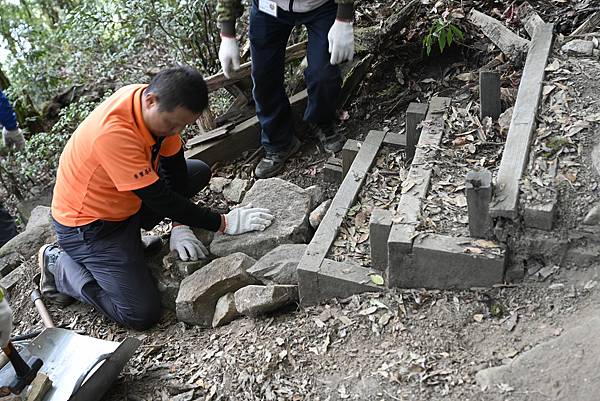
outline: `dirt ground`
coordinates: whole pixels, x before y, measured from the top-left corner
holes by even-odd
[[[143,340],[141,346],[105,399],[109,401],[174,400],[354,400],[469,401],[527,400],[527,395],[510,388],[481,389],[475,382],[475,373],[484,368],[505,364],[536,345],[561,335],[564,330],[595,314],[600,302],[598,287],[599,266],[559,266],[547,277],[531,273],[521,283],[500,285],[495,288],[462,291],[392,290],[383,294],[365,294],[308,308],[295,307],[256,319],[242,318],[218,329],[201,329],[178,322],[172,313],[166,311],[158,327],[142,333],[126,330],[110,322],[89,306],[76,304],[62,310],[49,306],[56,324],[94,337],[117,341],[132,335]],[[417,61],[416,48],[403,48],[389,57],[382,57],[348,109],[349,119],[341,125],[348,137],[362,139],[370,129],[402,132],[405,108],[411,100],[425,101],[432,95],[459,96],[460,107],[465,109],[473,93],[468,85],[456,77],[476,70],[498,55],[480,56],[487,47],[476,41],[471,47],[449,52],[444,58]],[[576,149],[580,146],[577,186],[562,181],[558,230],[572,228],[581,220],[597,196],[596,173],[591,169],[590,154],[599,118],[582,133],[571,137]],[[600,105],[596,101],[600,79],[600,64],[590,61],[582,68],[570,68],[568,84],[574,92],[568,105],[574,116],[600,112]],[[304,187],[319,183],[331,197],[335,192],[335,186],[322,183],[322,167],[326,157],[313,142],[307,141],[281,177]],[[42,327],[28,295],[32,285],[23,280],[12,292],[16,335]],[[254,161],[219,167],[216,175],[250,178]],[[514,89],[519,81],[510,70],[504,77],[505,87]],[[412,91],[406,92],[398,80],[397,67],[401,71]],[[225,209],[228,205],[222,198],[211,199],[215,207]],[[35,260],[26,262],[30,278],[36,271]],[[550,20],[557,15],[551,7],[542,14]],[[435,188],[440,189],[447,174],[440,174]],[[578,60],[569,60],[566,65],[582,65]],[[209,193],[202,193],[198,199],[208,201]],[[548,100],[542,115],[554,104]],[[500,132],[493,137],[501,141]],[[558,29],[566,29],[560,21]]]

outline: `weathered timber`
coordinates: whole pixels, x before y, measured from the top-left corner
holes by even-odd
[[[343,179],[344,175],[343,173],[342,160],[338,158],[332,157],[328,159],[323,168],[324,181],[335,184],[339,184]]]
[[[370,69],[374,56],[373,54],[369,54],[364,57],[355,63],[345,75],[341,90],[338,99],[337,108],[342,109],[357,89],[367,73]]]
[[[529,41],[517,35],[505,26],[499,21],[485,14],[473,9],[468,17],[469,21],[480,28],[485,35],[505,54],[512,60],[520,60],[523,53],[527,52],[529,45]]]
[[[387,270],[388,262],[388,239],[392,224],[392,214],[389,210],[378,208],[372,210],[369,226],[369,238],[370,244],[371,266],[376,270],[384,272]]]
[[[318,303],[322,299],[320,294],[318,273],[320,272],[323,261],[337,235],[340,226],[348,210],[352,206],[369,171],[374,161],[385,136],[385,132],[377,131],[370,131],[360,149],[349,171],[336,194],[323,220],[319,226],[298,266],[300,302],[305,305]]]
[[[228,135],[221,139],[201,144],[185,152],[185,157],[189,158],[202,160],[210,165],[220,161],[229,161],[242,156],[243,152],[260,147],[260,124],[256,116],[255,116],[232,128]],[[307,103],[307,91],[305,90],[289,98],[293,114],[296,118],[301,118]]]
[[[516,219],[518,215],[519,182],[523,174],[528,158],[530,145],[536,125],[536,118],[541,96],[546,65],[552,47],[553,33],[553,24],[545,24],[536,30],[522,76],[511,122],[494,190],[494,198],[491,205],[490,212],[492,217],[500,217]]]
[[[211,76],[206,78],[206,82],[209,92],[216,90],[227,85],[229,85],[248,77],[251,72],[251,61],[241,64],[239,69],[233,73],[231,78],[226,78],[223,72]],[[286,49],[285,62],[303,58],[306,52],[307,42],[303,40],[303,42],[298,43],[291,46]]]
[[[342,163],[343,177],[345,177],[351,166],[358,152],[360,147],[360,143],[353,139],[348,139],[345,143],[342,149]]]
[[[533,38],[537,29],[544,24],[544,21],[534,9],[529,2],[526,1],[520,5],[517,10],[517,15],[524,25],[527,32],[531,38]]]
[[[600,24],[600,12],[597,11],[585,20],[570,36],[573,37],[586,34],[594,31]]]

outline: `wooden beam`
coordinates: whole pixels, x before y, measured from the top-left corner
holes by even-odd
[[[519,182],[526,166],[529,154],[529,149],[536,126],[536,116],[540,102],[546,65],[552,47],[553,33],[553,24],[545,24],[536,30],[521,79],[513,114],[494,190],[494,199],[491,204],[490,213],[492,217],[503,217],[515,220],[518,215]]]
[[[229,161],[241,157],[244,152],[253,149],[258,149],[260,146],[260,135],[261,129],[260,124],[256,116],[241,123],[234,127],[221,139],[215,140],[208,143],[201,143],[189,150],[185,152],[185,157],[188,158],[201,160],[210,165],[220,162]],[[296,118],[301,118],[307,103],[308,95],[306,89],[290,98],[290,102],[292,109],[292,113]]]
[[[386,134],[381,131],[370,131],[359,151],[348,173],[344,179],[331,204],[308,247],[298,266],[300,300],[301,304],[313,304],[321,301],[318,279],[318,275],[325,258],[338,233],[341,224],[348,210],[354,203],[365,179],[375,159]]]
[[[231,78],[226,78],[223,72],[214,75],[206,78],[206,82],[209,92],[216,90],[225,86],[230,85],[247,77],[250,76],[251,70],[251,61],[243,63],[238,70],[234,72]],[[303,58],[306,52],[308,42],[304,41],[291,46],[286,49],[285,62]]]
[[[513,60],[519,60],[522,54],[526,52],[529,46],[529,41],[517,35],[505,26],[499,21],[474,9],[473,9],[469,15],[468,20],[481,29],[484,34],[505,54]]]

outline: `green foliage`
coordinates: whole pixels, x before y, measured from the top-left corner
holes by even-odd
[[[74,102],[60,112],[60,118],[49,133],[37,133],[28,141],[25,149],[19,152],[14,152],[2,147],[0,151],[0,183],[8,194],[13,194],[19,199],[24,199],[26,195],[33,186],[44,186],[48,184],[54,179],[58,165],[60,155],[64,146],[81,121],[93,110],[96,104],[89,102]]]
[[[61,1],[33,0],[16,3],[12,0],[0,0],[2,15],[0,23],[0,39],[9,53],[8,59],[2,66],[17,91],[27,93],[38,107],[58,93],[74,85],[87,86],[109,81],[119,84],[148,81],[147,71],[180,63],[193,65],[208,75],[218,70],[218,29],[214,12],[215,0],[165,0],[155,1],[137,0]]]
[[[440,53],[443,53],[444,49],[452,45],[457,39],[462,40],[464,36],[463,32],[454,24],[451,21],[444,18],[439,18],[434,21],[429,30],[427,35],[423,38],[423,44],[428,56],[431,54],[432,48],[436,41],[439,45]]]

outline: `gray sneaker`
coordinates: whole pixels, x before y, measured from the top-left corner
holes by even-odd
[[[57,244],[46,244],[41,247],[38,253],[38,262],[40,269],[40,290],[43,296],[61,307],[67,306],[73,303],[75,299],[68,295],[60,293],[57,289],[53,272],[54,272],[57,260],[61,253],[63,252]]]
[[[324,124],[309,124],[314,134],[319,140],[322,144],[326,152],[335,153],[341,151],[346,141],[345,137],[338,131],[337,127],[334,122]]]
[[[283,168],[286,161],[300,149],[301,143],[294,135],[292,143],[287,150],[276,152],[268,152],[265,156],[258,164],[255,169],[255,176],[260,179],[273,177],[279,173]]]

